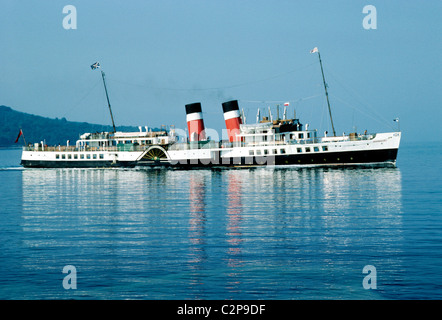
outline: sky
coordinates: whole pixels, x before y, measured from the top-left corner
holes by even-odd
[[[16,110],[43,116],[90,123],[111,124],[100,72],[89,67],[98,60],[104,72],[116,125],[150,126],[173,125],[178,128],[186,129],[185,104],[201,102],[205,126],[219,132],[225,128],[222,110],[222,102],[237,99],[248,123],[255,123],[258,107],[262,115],[268,115],[268,106],[276,114],[276,106],[289,102],[288,114],[297,116],[303,124],[322,132],[331,130],[318,55],[309,51],[318,46],[322,60],[336,133],[397,131],[398,125],[393,119],[398,118],[404,141],[442,141],[442,95],[441,91],[442,1],[356,0],[337,1],[314,0],[170,0],[94,1],[54,0],[30,1],[0,0],[0,103]],[[76,11],[62,11],[69,4]],[[368,4],[376,9],[363,12]]]

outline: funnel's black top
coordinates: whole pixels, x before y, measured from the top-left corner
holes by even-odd
[[[188,104],[185,106],[186,110],[186,114],[190,114],[200,112],[202,112],[201,103],[197,102],[197,103]]]
[[[230,101],[222,103],[223,111],[225,113],[231,111],[239,110],[238,102],[237,100],[233,100],[231,101]]]

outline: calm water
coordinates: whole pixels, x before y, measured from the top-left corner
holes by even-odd
[[[440,144],[402,145],[397,168],[357,169],[315,168],[176,171],[172,170],[22,169],[18,166],[21,150],[0,150],[0,299],[442,299],[442,217],[441,148]],[[77,289],[65,290],[63,284],[65,265],[74,265],[77,272]],[[362,269],[368,264],[376,268],[376,289],[364,289]]]

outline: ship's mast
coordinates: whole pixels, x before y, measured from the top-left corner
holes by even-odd
[[[91,64],[91,69],[94,70],[98,68],[100,68],[101,73],[103,81],[105,91],[108,105],[112,122],[113,128],[113,133],[117,132],[116,131],[116,129],[113,116],[109,98],[105,80],[105,74],[103,70],[101,68],[99,62],[97,62],[92,65]]]
[[[317,47],[314,48],[314,49],[309,52],[313,53],[317,52],[320,64],[323,81],[323,83],[325,91],[326,98],[328,106],[329,114],[332,128],[333,132],[333,136],[336,136],[336,134],[334,126],[333,121],[329,99],[328,95],[327,86],[323,70],[322,62],[321,58],[320,53]]]

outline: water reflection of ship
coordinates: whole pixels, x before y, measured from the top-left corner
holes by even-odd
[[[329,245],[336,245],[336,240],[349,246],[367,244],[371,242],[377,245],[382,242],[382,246],[379,251],[389,251],[394,252],[402,249],[397,245],[402,237],[402,188],[401,173],[398,168],[380,168],[368,170],[325,170],[321,184],[323,197],[322,202],[323,213],[321,217],[324,234],[324,240],[329,240]],[[351,235],[349,230],[356,230],[357,237]]]
[[[348,280],[353,276],[351,264],[357,264],[361,268],[367,264],[375,265],[377,269],[381,269],[385,279],[394,274],[395,281],[401,281],[401,270],[406,269],[404,258],[404,227],[402,203],[402,190],[401,171],[396,168],[380,168],[369,170],[324,170],[321,181],[322,199],[322,213],[316,227],[322,230],[320,241],[322,245],[319,253],[324,257],[324,263],[330,271],[331,277],[335,276],[344,279],[340,285],[343,289],[355,286]],[[382,292],[374,290],[373,294],[379,294],[382,299]],[[348,266],[342,270],[342,265]],[[336,286],[330,282],[330,286]]]
[[[396,272],[405,266],[400,254],[403,249],[402,181],[400,168],[361,169],[306,168],[294,170],[265,169],[221,171],[200,170],[187,172],[170,170],[153,171],[111,170],[23,170],[22,177],[23,242],[29,247],[50,247],[67,249],[71,257],[80,256],[83,248],[79,246],[77,237],[65,237],[64,232],[93,233],[97,242],[87,245],[90,250],[103,243],[109,243],[105,266],[117,270],[128,254],[120,249],[126,245],[128,229],[137,235],[164,230],[167,237],[171,225],[176,226],[176,216],[164,208],[164,201],[172,202],[188,195],[189,213],[181,211],[177,218],[184,216],[189,224],[176,229],[187,232],[188,270],[191,274],[190,285],[192,290],[205,290],[209,273],[214,272],[214,266],[224,272],[223,285],[232,294],[241,290],[249,265],[256,266],[255,272],[262,266],[277,266],[283,262],[294,276],[304,275],[299,271],[305,266],[305,274],[310,275],[309,262],[330,270],[330,281],[344,275],[352,279],[354,263],[371,263],[382,268],[383,272]],[[37,259],[37,250],[23,260],[23,266],[34,267],[47,262]],[[150,246],[149,238],[134,237],[133,244],[141,251]],[[54,238],[62,235],[64,240],[55,246]],[[283,260],[272,260],[275,249]],[[222,250],[222,258],[214,262],[219,256],[217,250]],[[217,239],[225,242],[217,244],[211,246]],[[248,255],[256,248],[256,256]],[[367,257],[378,260],[361,261]],[[102,188],[112,184],[113,188]],[[119,212],[118,216],[109,212]],[[342,281],[344,286],[349,282]]]
[[[189,213],[190,217],[189,222],[189,239],[191,246],[191,258],[189,262],[192,268],[195,268],[208,258],[205,250],[206,240],[205,232],[206,214],[206,205],[205,201],[206,193],[206,172],[202,171],[201,172],[195,171],[191,171],[189,178]]]
[[[364,208],[371,206],[374,212],[383,215],[387,215],[391,214],[396,215],[401,212],[401,204],[402,186],[400,169],[396,168],[376,168],[378,169],[356,170],[347,170],[337,169],[323,170],[322,187],[324,212],[332,214],[343,212],[352,212],[353,209],[357,209],[356,205],[363,205]],[[365,181],[363,185],[360,184],[361,180]]]
[[[227,241],[229,245],[228,249],[229,261],[229,266],[234,266],[241,261],[237,258],[241,253],[241,245],[243,241],[241,229],[242,215],[242,210],[243,206],[242,201],[242,178],[244,174],[238,171],[235,171],[227,173],[228,184],[228,188],[227,227],[226,233],[227,237]]]
[[[204,279],[204,275],[199,273],[200,270],[205,270],[208,258],[207,247],[207,240],[206,227],[208,210],[207,205],[207,194],[210,182],[214,179],[221,178],[226,191],[225,205],[225,231],[223,236],[226,240],[225,250],[227,267],[227,274],[229,278],[226,285],[229,290],[233,290],[238,285],[237,270],[242,264],[241,245],[243,241],[241,229],[242,215],[243,206],[242,199],[242,184],[244,177],[244,171],[219,172],[203,171],[190,171],[188,176],[189,186],[189,222],[188,233],[190,249],[188,262],[192,275],[191,286],[195,289],[203,285]],[[224,217],[223,212],[216,208],[214,219],[211,223],[216,224],[221,223]]]
[[[226,284],[226,288],[229,292],[234,293],[240,291],[238,289],[242,282],[241,277],[241,272],[243,265],[242,245],[244,240],[242,231],[244,203],[243,202],[243,192],[242,188],[244,180],[248,178],[249,171],[232,171],[226,172],[227,184],[227,222],[226,227],[227,255],[226,259],[228,271],[227,272],[228,279]]]

